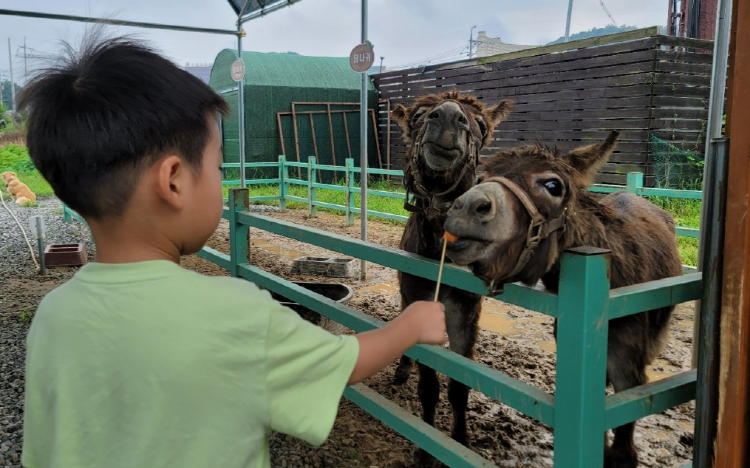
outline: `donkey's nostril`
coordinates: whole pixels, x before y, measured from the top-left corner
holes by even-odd
[[[478,214],[484,215],[488,214],[491,210],[492,206],[490,202],[487,200],[477,205],[475,209]]]
[[[437,119],[440,117],[440,113],[436,110],[434,110],[427,116],[432,119]]]
[[[468,124],[468,122],[467,118],[463,115],[461,114],[458,119],[458,122],[462,124]]]

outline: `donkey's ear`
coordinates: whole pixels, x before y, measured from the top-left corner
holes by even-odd
[[[391,117],[397,121],[401,127],[403,131],[403,137],[406,142],[410,142],[411,139],[408,116],[408,109],[401,104],[397,104],[395,108],[391,112]]]
[[[501,122],[507,119],[510,112],[514,106],[513,101],[509,100],[502,100],[493,106],[486,108],[483,113],[487,117],[491,127],[491,129]]]
[[[606,162],[616,146],[617,139],[619,135],[619,131],[612,131],[607,138],[603,142],[576,148],[569,152],[566,157],[569,163],[580,175],[580,186],[587,186],[592,184],[597,173]]]

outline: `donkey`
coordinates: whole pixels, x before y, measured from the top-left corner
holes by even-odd
[[[407,194],[404,206],[410,213],[400,244],[400,249],[438,260],[441,253],[441,239],[446,214],[455,200],[475,183],[480,150],[491,141],[493,128],[506,118],[512,107],[512,101],[503,100],[487,108],[473,96],[460,94],[456,90],[418,98],[409,109],[397,104],[392,114],[402,127],[404,140],[411,145],[407,151],[404,184]],[[481,296],[443,285],[438,299],[446,305],[446,318],[450,349],[467,357],[472,357],[476,337]],[[439,383],[434,369],[419,364],[418,394],[422,405],[424,421],[434,426],[435,409],[439,398]],[[469,390],[462,383],[451,381],[449,385],[449,400],[452,406],[454,419],[452,438],[468,446],[468,439],[465,417]],[[399,273],[402,308],[418,300],[433,300],[436,282],[405,273]],[[395,377],[396,383],[404,383],[409,377],[413,361],[403,355]],[[430,464],[432,459],[421,450],[418,456],[421,464]],[[413,193],[413,204],[409,199]]]
[[[586,190],[615,147],[619,132],[612,132],[604,142],[577,148],[567,153],[535,144],[498,153],[488,161],[477,185],[456,200],[447,217],[445,229],[460,239],[448,246],[448,255],[455,264],[468,266],[493,289],[500,292],[504,283],[519,281],[533,286],[540,278],[547,289],[557,291],[560,273],[559,257],[563,250],[581,245],[609,249],[611,253],[611,286],[615,288],[680,275],[683,270],[676,242],[675,224],[670,214],[636,195],[620,191],[603,197]],[[645,369],[661,351],[666,343],[670,318],[675,307],[665,307],[610,321],[607,361],[607,380],[617,392],[647,383]],[[639,463],[633,439],[635,423],[615,428],[613,444],[605,452],[605,466],[609,468],[635,468]]]

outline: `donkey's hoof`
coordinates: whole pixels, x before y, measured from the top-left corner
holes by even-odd
[[[610,450],[605,453],[604,468],[637,468],[639,463],[637,454],[635,451],[631,452],[627,451]]]
[[[412,364],[410,363],[407,364],[401,363],[397,368],[394,375],[394,383],[400,385],[401,385],[407,382],[411,376]]]
[[[424,450],[419,447],[415,452],[415,466],[419,468],[446,468],[445,465]]]

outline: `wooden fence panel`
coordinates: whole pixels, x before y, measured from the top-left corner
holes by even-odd
[[[626,173],[632,170],[644,172],[646,185],[655,183],[651,137],[655,136],[702,158],[710,79],[712,42],[658,35],[649,30],[639,33],[617,34],[606,40],[570,42],[571,50],[563,51],[558,46],[535,49],[463,62],[387,72],[373,75],[381,100],[389,103],[391,109],[397,104],[408,105],[420,96],[454,89],[474,95],[489,105],[501,99],[512,99],[516,106],[508,119],[495,129],[493,141],[481,152],[484,158],[498,150],[535,142],[556,145],[564,150],[604,139],[611,130],[621,130],[621,139],[617,149],[598,176],[597,183],[625,183]],[[392,118],[388,126],[386,104],[379,107],[381,141],[389,139],[391,169],[403,169],[407,145],[402,141],[401,129]]]

